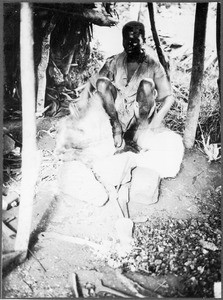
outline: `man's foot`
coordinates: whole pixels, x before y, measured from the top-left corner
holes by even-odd
[[[126,152],[129,151],[136,153],[139,153],[141,149],[137,144],[135,141],[131,140],[126,140],[125,149]]]
[[[113,135],[114,140],[114,144],[116,148],[120,148],[122,145],[123,141],[122,132],[114,132]]]
[[[116,148],[120,148],[122,146],[123,142],[123,136],[122,129],[120,124],[116,119],[115,121],[111,119],[112,127],[113,134],[114,144]]]

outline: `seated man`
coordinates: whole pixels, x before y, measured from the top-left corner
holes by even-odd
[[[104,108],[109,116],[113,130],[114,143],[117,148],[122,147],[123,138],[132,133],[133,140],[135,133],[141,129],[147,128],[156,129],[161,125],[162,121],[171,107],[174,101],[172,96],[171,85],[161,64],[145,52],[143,47],[145,43],[145,32],[144,25],[139,22],[132,21],[127,23],[122,29],[124,51],[107,59],[104,65],[96,76],[92,77],[88,85],[88,90],[92,92],[95,88],[102,98]],[[158,101],[163,103],[159,111],[156,111],[156,103]]]
[[[151,170],[156,172],[154,183],[156,189],[159,181],[156,176],[161,178],[170,177],[175,177],[179,171],[184,149],[181,137],[175,133],[170,131],[152,132],[153,129],[159,128],[163,120],[173,103],[170,83],[162,66],[144,51],[143,46],[145,39],[144,25],[138,22],[129,22],[123,28],[123,41],[124,51],[120,54],[108,58],[102,68],[97,75],[91,78],[78,101],[70,105],[70,114],[66,120],[58,139],[58,151],[71,150],[72,155],[70,161],[62,165],[60,186],[63,192],[75,197],[79,190],[79,186],[84,187],[83,183],[86,182],[86,175],[91,186],[91,191],[86,199],[85,190],[81,190],[80,199],[101,205],[107,201],[108,197],[117,200],[116,188],[120,183],[126,183],[127,188],[132,175],[131,169],[138,167],[143,171],[136,174],[135,182],[140,182],[140,190],[148,192],[148,180]],[[132,138],[143,150],[149,150],[134,154],[130,152],[114,155],[117,150],[114,145],[120,150],[124,139],[129,139],[128,133],[133,133]],[[161,101],[163,104],[157,113],[156,111],[156,101]],[[124,192],[122,196],[125,202],[129,191],[123,187]],[[98,180],[107,192],[101,190],[98,186]],[[80,162],[80,161],[89,167],[88,171]],[[145,168],[150,169],[145,177]]]

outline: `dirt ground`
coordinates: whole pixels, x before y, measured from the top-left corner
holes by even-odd
[[[79,295],[86,297],[102,297],[107,295],[99,292],[107,290],[102,283],[126,293],[129,296],[134,297],[137,295],[123,283],[119,273],[125,261],[129,262],[133,256],[123,259],[122,264],[114,259],[113,250],[110,246],[115,244],[117,236],[114,225],[118,215],[113,203],[109,202],[104,206],[99,208],[83,202],[76,202],[66,196],[57,194],[57,162],[53,156],[53,151],[55,147],[55,138],[42,130],[48,130],[55,127],[58,118],[47,118],[38,121],[37,128],[38,134],[38,148],[44,153],[37,188],[37,194],[34,202],[32,231],[29,256],[25,262],[19,265],[11,265],[6,267],[3,274],[2,286],[3,298],[73,298],[75,293],[71,274],[77,274]],[[179,174],[174,178],[161,180],[159,199],[157,203],[150,205],[129,203],[130,215],[135,224],[133,236],[139,248],[139,233],[141,229],[145,237],[153,221],[164,225],[166,230],[170,221],[185,223],[203,218],[209,222],[209,218],[217,218],[210,208],[217,207],[216,199],[210,196],[221,188],[221,161],[209,162],[206,156],[195,147],[192,151],[186,151]],[[213,282],[220,281],[220,250],[208,250],[202,249],[198,269],[199,275],[194,275],[194,269],[188,269],[187,262],[180,252],[179,256],[184,267],[183,272],[188,274],[183,278],[179,273],[168,270],[162,276],[155,272],[144,274],[150,293],[145,294],[150,298],[178,296],[176,297],[213,297]],[[190,49],[193,42],[193,25],[194,15],[191,8],[185,11],[184,18],[176,11],[174,17],[172,11],[165,11],[165,21],[162,13],[156,20],[158,28],[162,29],[162,35],[168,34],[171,38],[178,39]],[[94,35],[99,38],[106,57],[122,50],[115,48],[122,42],[110,43],[111,37],[117,41],[121,28],[106,28],[98,27]],[[212,15],[214,11],[210,11],[207,36],[207,49],[215,47],[215,27]],[[176,243],[169,248],[163,245],[164,239],[162,231],[157,230],[154,236],[161,239],[158,255],[164,247],[170,263],[174,251],[182,244]],[[3,213],[3,221],[8,221],[12,227],[17,228],[19,206]],[[21,121],[3,124],[13,133],[15,138],[21,141]],[[221,229],[217,228],[208,229],[207,238],[221,236]],[[202,271],[207,263],[205,259],[211,260],[215,259],[214,269]],[[186,252],[190,255],[193,239],[185,242]],[[191,282],[193,289],[187,293],[184,288]],[[186,228],[180,230],[179,236],[186,236]],[[153,236],[150,243],[144,242],[155,246],[156,241]],[[218,244],[214,239],[210,241],[220,247],[221,242],[218,238]],[[12,187],[16,189],[19,182],[13,182]],[[94,285],[96,290],[88,288],[89,284]],[[208,283],[210,292],[204,291]],[[173,240],[178,233],[172,232]],[[188,26],[187,30],[182,30],[186,23]],[[148,253],[146,261],[152,260]],[[196,227],[190,235],[196,234]],[[165,262],[161,269],[167,268]]]
[[[44,132],[39,139],[38,146],[44,154],[33,214],[33,232],[30,245],[33,255],[24,263],[8,273],[7,268],[3,282],[3,296],[7,298],[48,297],[73,297],[71,279],[71,274],[76,272],[85,297],[89,296],[85,285],[89,282],[95,285],[97,292],[102,291],[101,280],[110,280],[113,286],[119,282],[114,265],[109,264],[110,248],[106,248],[106,246],[115,244],[117,236],[114,226],[118,216],[114,203],[108,202],[104,207],[95,207],[87,203],[75,201],[67,196],[57,194],[57,186],[56,181],[57,167],[51,152],[54,148],[55,140]],[[186,151],[179,174],[174,178],[161,180],[159,200],[156,204],[149,205],[135,204],[129,204],[131,218],[137,226],[153,219],[167,220],[172,219],[184,220],[196,218],[201,214],[198,203],[205,202],[207,192],[215,191],[221,185],[220,162],[209,162],[205,156],[200,150],[195,149],[190,151]],[[3,216],[3,220],[18,214],[18,207],[10,210]],[[94,245],[101,245],[105,248],[98,252],[94,249]],[[49,122],[44,121],[44,128],[49,127]],[[17,218],[10,224],[16,227]],[[78,238],[85,243],[79,245]],[[87,244],[93,241],[93,248]],[[56,123],[55,119],[52,124]]]

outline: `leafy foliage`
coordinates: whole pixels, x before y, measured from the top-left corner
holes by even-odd
[[[99,49],[100,44],[98,42],[92,49],[88,59],[86,63],[86,68],[81,72],[77,70],[79,69],[75,67],[70,70],[70,75],[71,83],[74,89],[82,85],[87,82],[87,80],[99,70],[101,66],[103,61],[104,61],[104,57],[102,53]]]

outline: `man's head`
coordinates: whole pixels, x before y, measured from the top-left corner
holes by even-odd
[[[131,21],[124,25],[123,30],[122,28],[123,41],[123,45],[124,49],[129,56],[135,55],[139,55],[137,54],[141,53],[142,47],[145,41],[145,29],[143,24],[139,22],[135,21]]]

